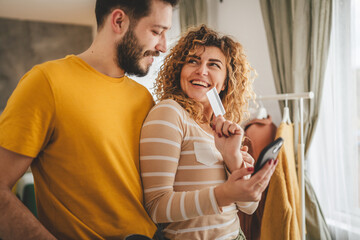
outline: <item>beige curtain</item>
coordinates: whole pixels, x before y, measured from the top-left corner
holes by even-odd
[[[180,22],[181,26],[181,32],[184,32],[190,27],[196,26],[202,24],[207,24],[207,1],[205,0],[180,0],[179,5]]]
[[[307,153],[317,122],[326,64],[327,60],[330,36],[332,7],[332,0],[260,0],[262,13],[267,36],[272,68],[276,89],[278,93],[306,92],[311,91],[315,93],[315,98],[310,101],[304,100],[304,123],[305,153]],[[306,176],[305,177],[306,219],[307,239],[331,239],[328,228],[322,213],[315,194]],[[297,102],[293,102],[289,107],[292,114],[292,119],[295,123],[295,136],[297,136],[299,131],[299,111]],[[283,107],[285,103],[280,102],[280,106]],[[297,143],[298,136],[295,140]]]

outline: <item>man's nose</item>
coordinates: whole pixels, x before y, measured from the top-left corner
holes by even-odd
[[[164,34],[162,35],[161,36],[158,43],[155,48],[156,48],[156,50],[161,52],[164,53],[168,50],[167,49],[166,37]]]

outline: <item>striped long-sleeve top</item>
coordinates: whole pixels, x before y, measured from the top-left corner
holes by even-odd
[[[240,225],[237,213],[238,209],[249,214],[253,213],[256,209],[257,203],[238,203],[225,207],[219,208],[214,193],[214,187],[225,182],[227,177],[221,155],[216,149],[213,136],[203,130],[178,103],[173,100],[164,100],[157,104],[149,113],[143,125],[140,143],[140,165],[145,197],[145,205],[147,210],[155,223],[163,223],[164,228],[163,233],[168,239],[234,239],[239,232]]]

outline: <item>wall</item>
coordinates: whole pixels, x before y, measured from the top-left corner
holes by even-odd
[[[63,0],[59,1],[37,0],[0,0],[0,17],[7,18],[22,20],[27,20],[60,23],[82,25],[95,25],[96,23],[94,15],[94,9],[96,0]]]
[[[60,58],[70,54],[77,54],[83,52],[92,43],[92,28],[88,26],[68,24],[51,23],[23,20],[19,20],[4,18],[0,18],[0,111],[5,108],[7,100],[15,88],[20,78],[35,65],[47,61]]]
[[[7,1],[0,1],[0,112],[14,88],[21,77],[25,73],[34,65],[48,60],[60,58],[71,53],[77,54],[83,51],[91,44],[95,22],[94,11],[95,0],[64,0],[56,2],[43,0],[9,0]]]

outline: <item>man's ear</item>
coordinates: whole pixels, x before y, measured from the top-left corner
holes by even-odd
[[[111,25],[112,29],[115,33],[119,33],[121,34],[126,32],[128,28],[129,24],[129,19],[128,17],[123,10],[119,9],[115,9],[111,14]]]

